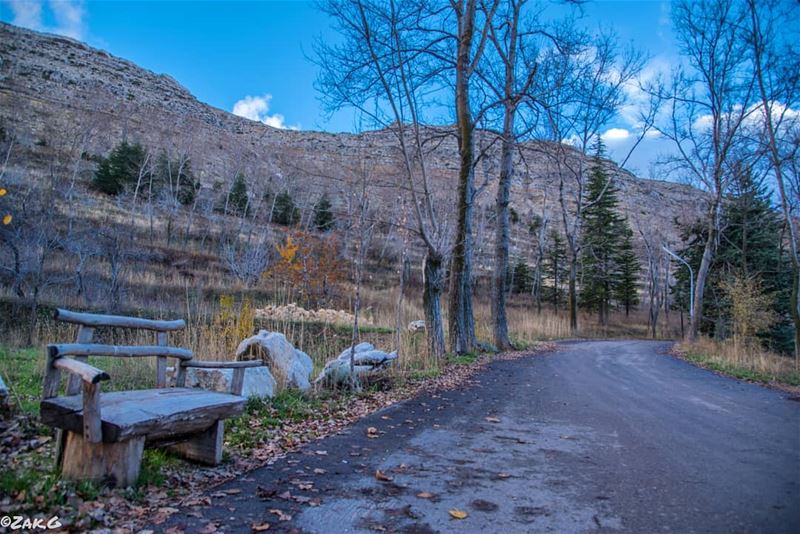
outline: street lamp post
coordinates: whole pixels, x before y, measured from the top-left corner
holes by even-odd
[[[690,322],[693,322],[694,308],[694,275],[693,270],[689,263],[685,260],[669,249],[664,245],[662,245],[662,249],[674,258],[681,262],[688,268],[690,275],[690,295],[689,314]]]

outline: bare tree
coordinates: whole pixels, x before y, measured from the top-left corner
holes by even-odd
[[[438,132],[424,127],[422,113],[430,98],[430,90],[442,70],[422,55],[431,48],[430,36],[418,30],[433,17],[425,4],[411,2],[389,3],[364,0],[329,0],[322,7],[333,19],[344,41],[337,44],[318,42],[316,46],[317,60],[320,67],[318,85],[330,110],[353,107],[367,120],[392,132],[402,164],[402,176],[415,220],[417,233],[424,243],[426,252],[423,267],[423,299],[429,350],[438,357],[445,353],[441,297],[444,286],[444,267],[449,247],[449,232],[430,184],[428,169],[429,154],[435,148]]]
[[[494,342],[499,350],[507,350],[513,348],[509,338],[506,313],[507,275],[509,264],[510,230],[509,209],[512,178],[514,174],[514,159],[518,134],[515,124],[518,107],[529,92],[536,77],[538,65],[535,61],[537,51],[530,43],[533,36],[530,29],[523,26],[523,9],[527,0],[509,0],[495,13],[494,20],[488,22],[489,36],[494,54],[488,55],[488,68],[483,78],[502,106],[501,161],[495,206],[496,210],[495,263],[494,267],[492,307]],[[499,63],[502,67],[499,76],[493,76],[494,65]]]
[[[786,24],[787,20],[797,19],[798,11],[797,6],[788,7],[774,0],[763,1],[747,0],[751,30],[746,38],[752,57],[758,94],[762,132],[759,138],[761,149],[766,153],[778,190],[788,236],[793,276],[791,299],[791,315],[794,326],[794,348],[796,363],[800,367],[800,259],[797,240],[796,217],[792,210],[791,193],[787,184],[787,169],[797,164],[797,141],[800,134],[800,118],[796,109],[800,99],[800,51],[797,46],[798,33],[797,28]]]
[[[246,288],[250,288],[260,280],[262,275],[266,270],[269,264],[271,247],[265,235],[258,243],[247,244],[237,243],[228,243],[223,246],[222,257],[229,270]]]
[[[584,190],[588,174],[587,155],[601,133],[625,102],[625,86],[635,81],[643,66],[643,57],[631,48],[620,53],[614,39],[608,35],[602,35],[594,41],[585,35],[577,35],[570,46],[560,50],[546,76],[554,78],[550,85],[553,89],[548,93],[543,107],[549,136],[555,143],[556,149],[547,153],[558,180],[558,199],[568,252],[569,271],[568,276],[568,306],[571,331],[577,331],[577,299],[578,267],[581,248],[583,213],[587,206]],[[621,164],[625,163],[651,126],[655,112],[653,108],[642,114],[638,138]],[[615,176],[609,173],[609,185]]]
[[[669,86],[659,88],[658,94],[666,104],[665,118],[656,127],[659,133],[672,142],[676,153],[663,161],[669,171],[689,180],[708,192],[707,227],[703,255],[695,276],[694,310],[687,336],[691,340],[697,336],[702,316],[705,287],[720,229],[723,199],[728,189],[732,174],[729,169],[746,120],[754,111],[752,105],[755,94],[755,85],[751,57],[740,34],[747,27],[748,13],[745,4],[730,0],[712,0],[701,2],[682,0],[674,5],[673,17],[678,42],[689,67],[677,69]]]
[[[452,352],[465,353],[472,351],[477,344],[472,303],[472,222],[473,202],[475,197],[474,170],[476,159],[474,147],[474,135],[477,117],[473,112],[470,91],[473,78],[483,55],[496,11],[499,6],[499,0],[481,3],[479,12],[478,0],[458,0],[449,3],[451,17],[445,17],[441,32],[454,42],[455,57],[437,54],[454,73],[456,127],[459,153],[456,236],[450,266],[449,337]],[[455,34],[448,32],[446,28],[456,28]]]

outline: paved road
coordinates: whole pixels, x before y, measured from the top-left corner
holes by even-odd
[[[252,523],[271,522],[271,530],[316,533],[343,532],[615,532],[800,532],[800,404],[783,393],[717,376],[666,355],[670,344],[641,341],[564,342],[555,353],[494,363],[479,377],[479,384],[457,391],[419,397],[370,416],[342,434],[311,445],[303,451],[224,487],[242,493],[214,500],[214,507],[202,510],[203,519],[184,515],[174,517],[167,526],[181,526],[189,532],[215,518],[226,532],[249,532]],[[321,499],[319,507],[299,503],[278,496],[287,489],[293,495]],[[385,433],[376,439],[366,439],[366,429],[372,425]],[[269,509],[281,509],[294,518],[281,522]],[[463,521],[449,518],[451,508],[469,513]],[[394,480],[380,483],[373,475],[379,468]],[[299,481],[312,481],[312,489],[299,489]],[[257,498],[257,486],[268,489]],[[417,497],[422,492],[433,494],[432,498]]]

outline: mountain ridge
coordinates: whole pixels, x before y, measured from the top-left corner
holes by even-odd
[[[4,135],[12,135],[17,145],[9,166],[12,172],[42,179],[56,170],[67,173],[78,156],[82,160],[72,168],[80,183],[89,183],[98,157],[105,155],[122,140],[189,156],[205,195],[220,195],[239,173],[247,177],[252,195],[289,189],[303,211],[308,213],[321,194],[328,193],[341,210],[358,171],[367,167],[377,196],[375,208],[388,223],[398,218],[398,201],[405,187],[399,158],[390,130],[347,133],[278,129],[200,102],[190,91],[167,74],[159,74],[74,39],[36,32],[0,23],[0,122]],[[657,180],[644,180],[611,165],[619,187],[622,212],[643,230],[657,230],[666,242],[678,241],[674,220],[689,221],[698,216],[698,191],[686,185]],[[535,160],[523,171],[518,167],[513,180],[512,206],[523,223],[539,218],[560,227],[556,179],[547,161]],[[498,166],[496,154],[492,153],[476,169],[476,182],[486,184],[477,200],[475,229],[479,254],[491,252],[493,196],[493,184]],[[455,138],[446,134],[430,155],[431,178],[446,207],[457,179],[457,154]],[[512,257],[530,256],[530,240],[527,224],[518,224],[512,235]],[[526,147],[536,154],[552,150],[545,142],[527,142]]]

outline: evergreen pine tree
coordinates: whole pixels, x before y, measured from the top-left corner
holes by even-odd
[[[298,222],[300,217],[300,213],[288,191],[285,190],[277,196],[271,222],[288,226],[292,226]]]
[[[551,285],[548,290],[547,298],[553,305],[556,312],[558,311],[562,298],[562,288],[563,282],[567,274],[567,254],[566,243],[564,239],[556,230],[551,230],[548,240],[549,245],[547,251],[544,264],[545,276],[551,281]]]
[[[532,270],[523,259],[519,259],[513,268],[513,278],[511,288],[512,292],[519,294],[530,293],[532,288],[533,276]]]
[[[624,221],[618,213],[617,189],[603,166],[603,143],[598,142],[591,168],[587,188],[587,204],[583,213],[583,235],[581,255],[582,275],[582,283],[580,295],[580,303],[584,308],[598,312],[600,323],[606,325],[614,289],[619,282],[619,273],[616,260],[619,253],[620,231]]]
[[[113,172],[110,158],[102,158],[94,175],[92,182],[92,187],[98,191],[108,195],[117,195],[124,190],[124,185],[117,175]]]
[[[241,216],[246,215],[249,209],[249,197],[247,184],[243,175],[241,174],[237,174],[229,192],[228,203],[229,211]]]
[[[334,226],[334,216],[332,210],[332,205],[327,195],[328,194],[323,194],[319,201],[314,208],[314,224],[317,229],[324,232],[331,230]]]
[[[128,187],[136,184],[145,161],[145,152],[142,146],[138,144],[130,144],[124,141],[112,150],[108,157],[101,160],[92,182],[93,187],[97,190],[110,195],[116,195],[121,193]]]
[[[732,335],[730,305],[727,294],[723,287],[725,280],[737,277],[750,279],[757,283],[764,293],[773,296],[773,310],[780,319],[768,332],[761,333],[765,345],[775,350],[789,352],[793,346],[793,331],[788,312],[790,299],[791,275],[787,257],[783,248],[781,219],[771,205],[769,189],[754,180],[750,171],[742,166],[735,166],[733,185],[730,197],[724,203],[719,243],[709,272],[702,314],[701,332],[722,339]],[[683,228],[682,234],[686,247],[679,252],[695,269],[699,266],[703,251],[705,227],[700,223]],[[687,268],[676,268],[676,284],[673,290],[676,301],[685,309],[687,305],[689,285]]]
[[[639,303],[638,285],[639,277],[641,270],[641,264],[633,246],[633,233],[626,220],[621,221],[621,237],[617,251],[616,262],[618,270],[618,278],[616,286],[614,289],[614,296],[616,300],[625,310],[626,317],[628,316],[631,308]]]

